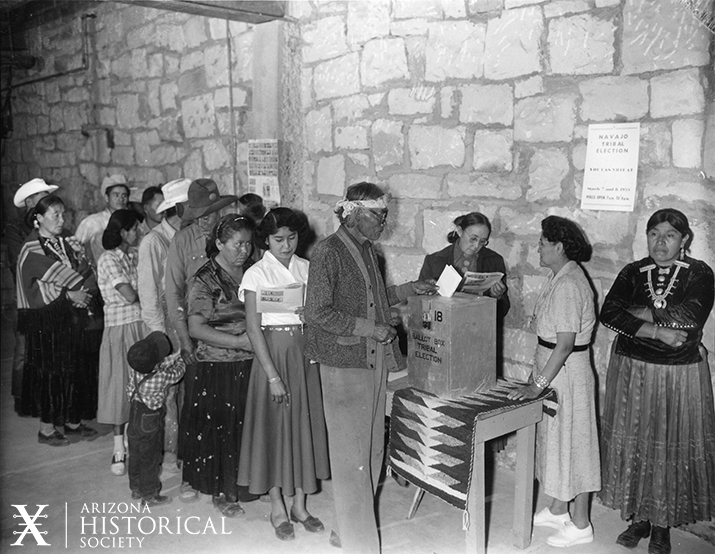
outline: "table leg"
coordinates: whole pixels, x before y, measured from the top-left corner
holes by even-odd
[[[513,534],[513,544],[519,548],[524,549],[530,545],[533,518],[534,470],[535,446],[535,425],[532,424],[517,431],[516,465]]]
[[[482,554],[486,552],[485,482],[485,443],[475,441],[474,447],[474,458],[471,477],[471,486],[468,492],[467,506],[470,518],[470,525],[466,532],[466,554],[472,554],[475,552]]]

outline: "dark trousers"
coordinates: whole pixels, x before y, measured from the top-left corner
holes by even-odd
[[[142,402],[136,399],[131,402],[129,421],[127,429],[128,443],[128,470],[130,489],[139,493],[143,499],[151,498],[159,492],[161,487],[160,472],[163,459],[164,429],[164,421],[166,409],[163,405],[157,410],[150,409]]]

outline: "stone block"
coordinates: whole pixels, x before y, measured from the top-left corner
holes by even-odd
[[[218,139],[203,141],[202,148],[203,158],[206,169],[210,172],[222,168],[228,167],[230,163],[230,157],[229,152],[223,140]]]
[[[442,249],[448,244],[446,236],[454,227],[453,221],[459,216],[473,210],[454,210],[424,209],[422,216],[423,235],[422,244],[423,250],[427,253],[433,253]]]
[[[153,163],[152,154],[152,147],[160,144],[161,140],[157,131],[155,130],[145,132],[135,132],[133,136],[136,152],[137,162],[142,165],[150,165]]]
[[[524,364],[533,364],[537,343],[537,336],[532,332],[520,329],[510,329],[508,328],[504,330],[504,349],[508,354],[508,358],[513,362]]]
[[[309,108],[312,103],[313,79],[313,73],[311,68],[302,67],[301,73],[302,71],[301,84],[301,106],[305,109]]]
[[[557,0],[555,1],[544,3],[544,16],[548,19],[571,14],[584,12],[590,9],[589,3],[584,0]]]
[[[91,140],[85,137],[78,131],[72,131],[63,133],[57,136],[56,145],[57,149],[68,152],[79,152],[84,146],[86,142],[91,142]]]
[[[513,156],[512,152],[513,144],[513,131],[510,129],[500,131],[480,130],[475,131],[474,144],[473,168],[475,171],[498,172],[507,172],[512,170],[513,166],[512,160]]]
[[[181,109],[184,132],[187,138],[204,137],[211,137],[216,133],[215,117],[212,94],[205,94],[197,97],[183,99],[181,103]]]
[[[130,147],[125,147],[116,147],[111,150],[111,162],[116,165],[123,166],[136,166],[135,156],[134,158],[135,149]]]
[[[468,85],[460,88],[461,100],[459,111],[459,120],[463,123],[475,123],[485,125],[499,124],[504,125],[512,125],[514,114],[513,110],[514,98],[511,86],[506,84],[498,85]]]
[[[152,117],[157,117],[161,114],[160,93],[160,83],[159,79],[154,79],[147,82],[147,94],[145,99],[149,114]]]
[[[368,143],[367,128],[358,125],[354,126],[336,127],[335,132],[335,145],[337,149],[356,150],[368,150]]]
[[[187,156],[183,165],[183,175],[187,178],[193,180],[204,177],[205,174],[203,166],[203,162],[201,150],[200,148],[196,148],[189,151]]]
[[[514,94],[515,98],[523,98],[544,93],[543,77],[539,75],[515,82],[514,87]]]
[[[206,71],[204,67],[197,67],[197,68],[184,72],[178,80],[178,85],[176,89],[169,88],[168,90],[175,90],[180,97],[189,97],[196,96],[203,93],[207,90],[207,84]],[[170,85],[162,85],[165,87],[170,87]]]
[[[401,19],[418,18],[433,19],[442,17],[442,10],[438,1],[432,0],[393,0],[393,17],[397,20]]]
[[[595,0],[595,5],[597,8],[606,7],[617,6],[621,4],[622,0]]]
[[[655,175],[648,178],[643,187],[643,197],[655,202],[649,209],[660,209],[660,203],[668,204],[663,200],[673,200],[682,206],[689,205],[711,206],[715,205],[715,192],[710,185],[703,181],[666,180],[666,178]],[[707,235],[701,235],[700,236],[703,240]],[[645,231],[643,228],[643,235],[645,238]]]
[[[318,194],[325,194],[342,197],[344,193],[346,176],[345,171],[345,158],[341,155],[320,158],[317,170],[317,190]]]
[[[568,176],[570,168],[567,156],[561,149],[555,148],[536,149],[531,159],[529,167],[529,189],[526,195],[526,201],[531,202],[542,200],[556,200],[560,198],[562,190],[562,181]]]
[[[391,115],[404,115],[427,114],[432,113],[435,105],[437,90],[433,87],[424,86],[420,87],[406,88],[391,88],[388,94],[388,110]]]
[[[317,153],[321,151],[331,152],[333,148],[332,141],[332,124],[330,106],[326,106],[321,109],[309,111],[305,117],[306,133],[306,146],[309,152]]]
[[[603,20],[591,15],[585,15],[557,18],[549,22],[548,43],[548,55],[551,67],[551,72],[555,74],[581,74],[610,73],[614,67],[615,39],[615,24],[609,20]]]
[[[709,41],[709,34],[706,27],[699,22],[678,0],[661,0],[657,1],[629,0],[624,3],[622,33],[622,52],[623,74],[633,74],[664,70],[672,70],[687,66],[703,66],[709,63],[708,45]]]
[[[180,131],[178,121],[174,118],[161,118],[157,131],[162,142],[174,142],[178,143],[182,141],[183,137]]]
[[[534,312],[535,305],[542,287],[547,283],[548,279],[545,275],[524,275],[522,279],[522,289],[521,291],[523,312],[529,316],[535,313]],[[537,261],[535,267],[539,268],[538,256],[537,252]],[[536,252],[536,247],[534,247],[534,251]]]
[[[394,247],[413,248],[416,244],[416,229],[415,222],[420,212],[420,208],[419,204],[400,201],[398,202],[391,202],[387,224],[380,241],[383,245]],[[416,279],[416,275],[410,280]],[[390,189],[392,193],[391,184]]]
[[[390,35],[399,37],[418,36],[426,36],[428,31],[428,22],[423,19],[411,19],[407,20],[390,21]]]
[[[378,119],[371,125],[372,151],[376,170],[379,171],[391,165],[401,165],[403,162],[404,148],[404,138],[402,130],[403,125],[401,121],[394,121],[382,119]]]
[[[234,82],[248,82],[253,80],[253,60],[254,56],[253,51],[253,32],[248,32],[236,37],[233,41],[233,49],[235,53],[234,62],[234,66],[232,69],[235,75]]]
[[[186,44],[190,48],[195,48],[200,46],[208,40],[207,34],[206,23],[208,18],[200,17],[191,17],[183,24],[183,32]]]
[[[389,177],[389,189],[394,198],[425,199],[437,199],[441,197],[441,177],[437,176],[422,174],[396,174]]]
[[[313,77],[313,85],[316,100],[322,100],[328,98],[349,96],[360,92],[359,69],[359,56],[356,52],[341,57],[321,63],[314,68]]]
[[[340,124],[351,123],[362,118],[364,113],[370,106],[368,99],[365,95],[360,94],[343,98],[336,99],[332,101],[333,111],[333,116],[335,124]]]
[[[214,18],[208,18],[209,30],[209,35],[212,39],[217,40],[224,40],[227,36],[227,21],[225,20]]]
[[[123,129],[130,129],[141,125],[141,119],[139,115],[139,97],[136,95],[119,95],[116,97],[117,111],[117,126]]]
[[[179,150],[175,146],[169,145],[161,145],[152,151],[151,156],[151,163],[146,165],[153,166],[163,166],[169,164],[174,164],[180,161],[183,156],[183,150]]]
[[[703,169],[705,174],[708,178],[715,179],[715,110],[710,110],[705,123],[704,150],[704,154]]]
[[[672,141],[673,149],[672,153],[673,163],[674,167],[691,168],[695,169],[702,166],[702,149],[705,126],[703,120],[688,119],[674,121],[672,125]]]
[[[408,140],[410,156],[410,165],[413,170],[427,169],[440,166],[462,167],[465,160],[465,129],[461,127],[451,129],[435,126],[414,125],[409,128],[408,135]]]
[[[177,108],[176,100],[178,93],[178,84],[174,82],[171,82],[166,84],[162,84],[160,90],[160,95],[161,105],[162,111],[173,110]]]
[[[658,75],[651,79],[651,104],[650,109],[651,117],[658,118],[695,114],[703,112],[705,105],[705,97],[699,69],[691,68]]]
[[[663,167],[670,165],[670,160],[672,140],[669,125],[664,122],[655,122],[651,123],[641,123],[641,130],[639,150],[639,165],[653,165]]]
[[[89,92],[87,88],[74,87],[64,92],[64,100],[68,102],[75,103],[85,102],[89,100]]]
[[[450,86],[440,88],[440,116],[444,119],[452,118],[457,101],[454,95],[455,88]]]
[[[470,21],[446,21],[446,22],[429,23],[428,40],[425,53],[425,79],[429,81],[440,82],[450,78],[469,79],[482,78],[484,69],[486,25],[479,23],[474,23]]]
[[[632,121],[642,119],[648,112],[648,81],[635,77],[608,76],[583,81],[578,85],[582,96],[581,109],[581,120],[586,121],[602,122],[607,121]]]
[[[542,72],[539,43],[544,29],[543,15],[539,7],[533,6],[524,8],[503,11],[499,17],[490,19],[487,25],[484,68],[484,76],[491,80],[500,80],[533,74]]]
[[[133,79],[150,76],[148,72],[147,53],[146,48],[139,48],[132,51],[131,55],[130,72]]]
[[[473,178],[472,183],[473,195],[478,196],[496,198],[507,200],[515,200],[523,198],[523,192],[520,184],[514,182],[510,174],[499,174],[489,173],[487,174],[476,174]],[[485,207],[482,212],[488,215],[484,210],[489,210]]]
[[[180,30],[174,25],[157,25],[155,33],[155,41],[158,46],[166,48],[171,51],[176,52],[182,52],[186,50],[187,45],[184,32]]]
[[[210,87],[229,86],[229,82],[228,57],[227,57],[225,44],[221,43],[202,49],[204,56],[204,63],[207,85]]]
[[[390,35],[390,4],[381,0],[367,0],[365,1],[348,3],[347,24],[347,38],[349,43],[354,46],[363,44],[371,39],[383,37]]]
[[[593,246],[599,244],[609,247],[619,244],[631,233],[630,218],[632,214],[630,212],[600,211],[588,210],[590,211],[579,211],[576,217],[564,215],[573,219],[586,231],[588,239]],[[593,252],[597,252],[599,248],[595,247]]]
[[[575,123],[575,96],[568,94],[558,94],[551,96],[530,97],[517,102],[515,110],[514,135],[515,140],[527,142],[567,142],[571,140]]]
[[[572,163],[577,170],[582,171],[585,169],[585,163],[587,148],[586,142],[580,141],[574,144],[572,150]]]
[[[366,154],[351,152],[347,154],[348,159],[354,166],[358,166],[360,168],[365,172],[369,169],[370,165],[370,156]]]
[[[405,42],[403,38],[385,38],[371,40],[364,45],[360,64],[360,73],[362,85],[366,87],[377,87],[390,80],[408,79],[409,75],[406,53]]]
[[[303,60],[307,63],[331,59],[346,54],[349,50],[347,42],[345,23],[344,18],[337,16],[331,16],[322,18],[308,24],[303,29],[302,36],[304,43],[303,50]]]
[[[468,0],[468,10],[469,14],[479,14],[497,11],[501,11],[503,8],[503,4],[504,0]]]

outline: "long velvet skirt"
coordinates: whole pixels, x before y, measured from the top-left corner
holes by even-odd
[[[686,365],[661,365],[648,363],[619,355],[613,347],[608,370],[602,430],[603,487],[600,496],[604,504],[620,511],[622,519],[647,520],[658,526],[670,526],[710,519],[715,515],[715,411],[710,373],[706,358],[702,362]]]

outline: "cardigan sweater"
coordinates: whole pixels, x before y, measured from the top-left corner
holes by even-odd
[[[316,245],[311,258],[304,315],[306,320],[306,356],[320,363],[336,367],[374,370],[377,356],[384,349],[387,371],[395,371],[405,366],[397,341],[379,349],[377,341],[372,337],[378,317],[377,310],[384,306],[381,321],[390,321],[389,307],[415,294],[411,283],[386,288],[382,276],[377,272],[377,291],[373,291],[367,268],[357,247],[344,227],[340,226],[337,231]],[[379,268],[377,258],[371,249],[374,267]],[[374,303],[375,294],[380,296],[381,302]]]
[[[438,280],[446,265],[454,265],[454,244],[450,244],[449,246],[435,253],[426,256],[419,277],[420,280],[426,280],[431,279]],[[484,247],[479,251],[476,272],[500,272],[504,274],[502,281],[506,286],[506,270],[504,261],[501,255],[488,248]],[[501,319],[505,317],[510,308],[510,301],[508,295],[508,291],[507,291],[497,300],[497,317]],[[489,291],[484,294],[490,296]]]

